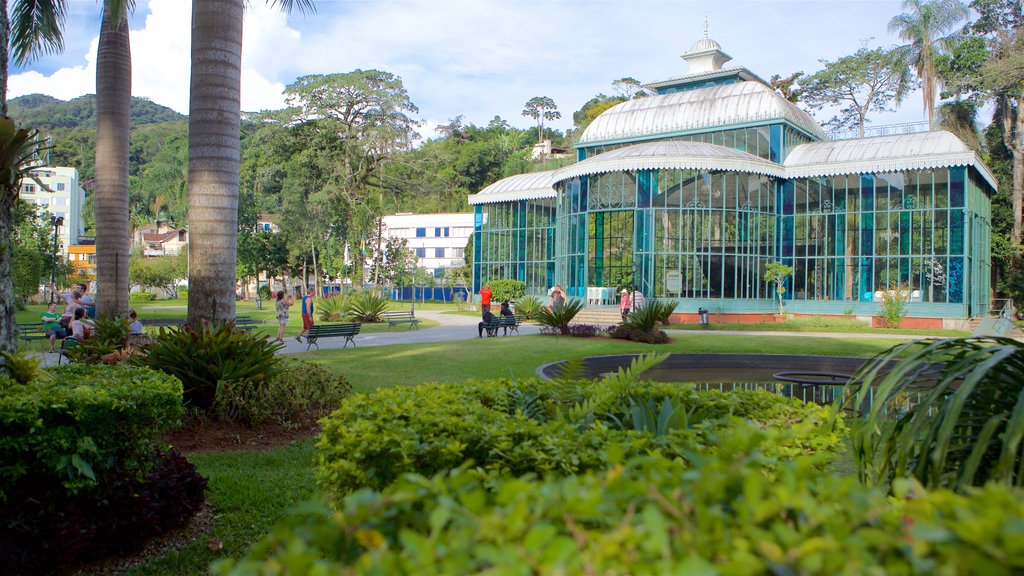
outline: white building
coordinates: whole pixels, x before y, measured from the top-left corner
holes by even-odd
[[[60,243],[59,254],[66,255],[68,246],[79,244],[79,239],[84,233],[84,222],[82,218],[82,209],[85,199],[85,190],[80,186],[78,169],[68,167],[45,167],[31,171],[31,177],[25,178],[22,183],[21,198],[30,203],[40,206],[56,217],[63,217],[64,223],[58,233]]]
[[[383,217],[384,236],[400,238],[407,240],[409,248],[417,258],[417,266],[425,268],[437,278],[442,277],[445,269],[462,266],[465,262],[465,248],[474,229],[474,213],[453,213],[413,214],[403,213]]]

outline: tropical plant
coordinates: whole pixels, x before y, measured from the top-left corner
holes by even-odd
[[[633,398],[628,398],[629,408],[628,413],[634,430],[639,431],[649,432],[656,437],[665,436],[675,430],[684,430],[701,421],[703,417],[698,413],[698,406],[693,406],[688,410],[682,401],[675,401],[667,396],[662,402],[660,410],[652,398],[639,401]]]
[[[669,326],[671,322],[671,316],[675,311],[679,304],[679,302],[675,300],[656,300],[645,305],[656,310],[659,322],[666,326]]]
[[[553,309],[542,308],[536,312],[536,321],[543,327],[551,328],[559,334],[568,334],[569,330],[568,327],[575,317],[584,307],[583,300],[572,298],[566,301],[564,305]]]
[[[284,347],[250,331],[239,330],[231,323],[202,323],[198,327],[162,328],[145,355],[138,360],[141,364],[178,377],[184,386],[184,402],[205,411],[214,405],[223,382],[246,382],[256,385],[271,377],[277,372],[280,360],[275,354]]]
[[[380,322],[382,315],[387,309],[389,301],[387,297],[377,292],[368,290],[363,290],[351,296],[348,303],[348,307],[347,318],[357,322]]]
[[[663,316],[663,311],[657,302],[655,301],[630,312],[624,325],[635,330],[646,332],[653,331]],[[674,311],[674,304],[672,308]]]
[[[95,318],[92,336],[85,340],[80,341],[78,345],[65,353],[75,361],[91,364],[99,363],[116,364],[128,359],[141,351],[131,349],[129,342],[132,333],[129,328],[130,320],[117,317],[111,317],[102,315]]]
[[[40,369],[42,359],[28,352],[9,352],[0,350],[0,379],[5,376],[9,377],[12,381],[23,385],[28,384],[35,379],[43,377],[48,374]]]
[[[840,407],[853,410],[859,418],[851,423],[852,451],[861,481],[872,484],[884,484],[910,475],[928,487],[962,488],[993,482],[1024,486],[1022,443],[1024,439],[1024,344],[1011,339],[986,337],[916,341],[896,346],[867,362],[847,385],[846,402]],[[915,397],[920,398],[916,405],[909,404]]]
[[[517,300],[516,299],[515,309],[516,313],[523,315],[525,319],[530,320],[534,319],[538,311],[543,308],[543,304],[537,297],[531,296],[525,296]]]
[[[240,170],[240,148],[242,28],[245,0],[206,0],[192,4],[191,71],[189,126],[188,181],[191,268],[187,324],[199,329],[203,321],[229,322],[235,315],[235,289],[237,270],[237,226]],[[289,10],[294,6],[313,9],[313,0],[267,0],[271,4]]]
[[[783,315],[784,311],[783,297],[787,290],[785,285],[787,278],[793,274],[793,268],[779,262],[770,262],[766,264],[763,277],[764,281],[775,284],[779,303],[779,313]]]
[[[908,306],[910,291],[906,285],[901,286],[895,286],[887,290],[883,291],[881,304],[879,308],[879,314],[885,325],[885,327],[894,329],[899,327],[903,318],[908,314]]]
[[[936,57],[944,51],[948,51],[958,38],[954,36],[942,36],[952,31],[968,16],[967,8],[958,0],[903,0],[901,7],[905,12],[891,19],[888,26],[889,31],[897,33],[908,44],[895,49],[894,57],[914,68],[923,85],[923,101],[926,118],[930,125],[934,119],[935,101],[940,91],[940,80],[936,66]]]
[[[316,307],[319,312],[319,320],[326,322],[339,322],[343,320],[349,311],[349,297],[340,295],[330,296],[317,302]]]

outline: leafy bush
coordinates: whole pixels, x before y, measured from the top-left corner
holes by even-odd
[[[657,317],[659,322],[666,326],[670,326],[670,318],[679,304],[679,302],[674,300],[655,300],[652,302],[650,301],[644,306],[652,308]]]
[[[661,344],[668,343],[670,340],[667,334],[661,330],[653,329],[646,331],[628,326],[627,324],[622,324],[614,327],[610,327],[610,337],[618,339],[622,339],[651,344]]]
[[[239,560],[224,560],[214,565],[211,572],[224,576],[313,573],[336,574],[821,574],[1014,574],[1024,570],[1024,550],[1019,545],[1018,528],[1024,520],[1024,502],[1014,490],[992,485],[963,496],[945,490],[927,491],[903,480],[894,499],[853,479],[824,474],[807,458],[779,463],[769,475],[764,470],[774,439],[771,432],[743,427],[715,434],[716,452],[688,462],[655,454],[629,458],[611,456],[611,468],[567,476],[481,477],[471,464],[440,476],[407,475],[382,491],[362,490],[338,502],[338,511],[308,507],[288,518]]]
[[[518,300],[525,295],[526,290],[526,286],[524,282],[517,280],[493,280],[489,282],[492,292],[492,301],[495,302]]]
[[[516,300],[515,309],[516,313],[523,315],[525,319],[530,320],[534,319],[538,311],[542,309],[544,305],[542,303],[538,298],[531,296],[525,296]]]
[[[28,385],[5,385],[0,396],[0,501],[12,493],[25,492],[25,486],[56,485],[71,493],[94,486],[98,477],[119,461],[130,467],[147,457],[157,445],[160,433],[179,421],[181,414],[181,383],[175,378],[148,369],[125,366],[95,366],[77,364],[51,369],[52,379],[37,378]]]
[[[862,367],[847,386],[848,404],[861,415],[851,435],[854,458],[862,481],[884,485],[896,478],[912,476],[928,487],[960,488],[994,482],[1024,486],[1021,444],[1024,439],[1024,344],[1008,338],[963,338],[919,341],[899,345],[878,355]],[[919,404],[907,410],[906,396],[916,390],[923,398]],[[869,394],[873,399],[869,409],[863,410]]]
[[[345,296],[337,295],[322,299],[316,302],[315,306],[319,314],[319,320],[326,322],[339,322],[343,321],[348,313],[349,307],[349,298]]]
[[[749,426],[778,428],[780,434],[770,452],[775,456],[797,454],[815,450],[827,452],[839,443],[838,431],[831,426],[830,410],[764,392],[696,392],[692,387],[658,383],[636,383],[631,376],[619,376],[599,382],[577,381],[554,383],[535,380],[511,382],[505,380],[378,389],[371,395],[355,394],[323,422],[323,430],[318,443],[319,480],[325,491],[338,498],[360,487],[383,488],[405,473],[414,472],[429,476],[473,461],[481,473],[540,474],[569,474],[608,467],[611,444],[621,444],[628,455],[657,450],[674,457],[689,459],[712,448],[718,430],[745,425],[741,418],[757,422]],[[629,420],[630,400],[661,403],[666,397],[704,415],[699,430],[676,430],[667,438],[657,439],[620,424]]]
[[[187,289],[179,288],[176,291],[178,300],[179,299],[183,299],[187,301],[189,292]]]
[[[185,525],[203,503],[206,481],[186,459],[173,452],[154,452],[144,468],[127,467],[123,461],[100,475],[95,489],[70,495],[45,485],[33,486],[34,492],[13,494],[0,505],[0,561],[11,574],[50,573],[66,571],[77,563],[130,552],[136,549],[147,539]]]
[[[542,308],[537,311],[536,318],[537,322],[543,327],[548,327],[558,331],[554,333],[565,335],[569,333],[569,325],[578,313],[583,309],[584,305],[583,301],[579,299],[569,299],[563,306],[552,309],[546,308]]]
[[[79,342],[78,345],[65,352],[73,361],[93,364],[97,363],[112,364],[118,364],[142,352],[129,345],[131,334],[129,327],[130,320],[113,317],[101,316],[95,319],[92,335],[89,339]]]
[[[129,294],[129,302],[151,302],[156,299],[156,295],[152,293],[144,292],[142,293],[133,293]]]
[[[569,326],[567,335],[574,337],[595,337],[602,331],[598,326],[589,324],[574,324]]]
[[[887,328],[898,328],[902,320],[907,315],[910,290],[905,287],[899,287],[883,291],[879,314]]]
[[[0,391],[5,385],[20,384],[29,384],[33,379],[48,376],[48,373],[41,371],[42,358],[27,351],[15,352],[0,351],[0,379],[8,379],[9,381],[0,380]]]
[[[178,377],[184,386],[184,399],[186,403],[205,411],[213,406],[222,382],[244,382],[256,385],[268,379],[277,371],[279,360],[275,355],[283,346],[251,332],[239,330],[231,323],[219,324],[204,324],[198,328],[186,327],[162,328],[145,355],[138,359],[141,364]]]
[[[356,293],[350,297],[349,304],[348,319],[355,322],[369,323],[372,322],[380,322],[382,313],[387,310],[389,300],[385,296],[373,291],[364,290]]]
[[[254,424],[268,421],[287,422],[292,421],[298,416],[311,413],[321,417],[336,409],[352,390],[351,384],[342,376],[334,374],[318,364],[293,359],[283,361],[280,369],[264,382],[256,383],[230,381],[222,382],[214,406],[213,414],[222,420]]]
[[[264,285],[257,288],[257,296],[264,301],[268,301],[272,299],[273,296],[269,287]],[[179,295],[181,292],[179,289]]]

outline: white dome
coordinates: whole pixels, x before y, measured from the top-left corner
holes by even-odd
[[[824,132],[811,116],[788,101],[769,87],[759,82],[745,81],[630,100],[614,106],[597,117],[581,135],[580,144],[585,145],[635,139],[650,139],[687,131],[704,130],[734,125],[785,119],[821,140],[825,138]]]
[[[702,52],[712,50],[721,50],[721,45],[717,42],[709,38],[705,37],[696,42],[690,47],[689,52],[690,53]]]

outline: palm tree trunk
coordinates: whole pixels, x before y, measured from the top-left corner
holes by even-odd
[[[8,4],[7,0],[0,0],[0,117],[7,117],[8,113],[8,104],[7,100],[8,86],[9,47],[10,45],[10,21],[8,15]],[[6,224],[10,224],[9,218]],[[5,278],[11,278],[8,274]]]
[[[129,145],[131,90],[131,63],[128,18],[125,11],[117,21],[111,21],[110,6],[105,6],[97,52],[96,101],[97,126],[95,156],[96,190],[96,238],[98,287],[96,304],[98,314],[110,316],[126,316],[128,309],[128,271],[130,240],[129,217]]]
[[[15,329],[15,299],[12,262],[13,258],[10,241],[11,231],[11,217],[13,210],[13,205],[17,200],[17,196],[11,193],[7,188],[0,189],[0,245],[0,351],[14,352],[17,348]]]
[[[237,269],[237,213],[240,167],[240,88],[243,12],[245,0],[203,0],[192,3],[191,92],[189,123],[189,225],[191,234],[188,323],[195,326],[203,321],[224,321],[233,319],[235,314],[235,289]]]

